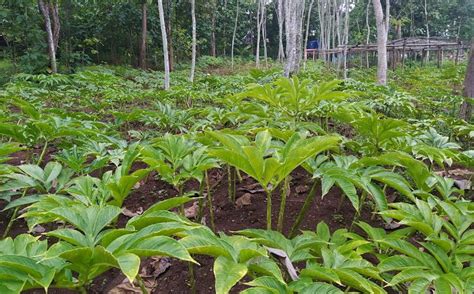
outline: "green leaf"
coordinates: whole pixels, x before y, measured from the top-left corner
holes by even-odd
[[[127,252],[130,252],[140,256],[153,256],[158,255],[174,257],[182,260],[196,263],[195,261],[189,254],[185,247],[180,243],[174,239],[166,236],[152,236],[154,237],[147,238],[143,240],[139,240],[127,249]]]
[[[245,265],[237,263],[228,258],[222,256],[218,256],[214,263],[214,269],[213,269],[216,281],[215,282],[215,286],[216,294],[225,294],[229,292],[231,288],[247,274],[247,268]]]
[[[121,270],[128,279],[132,284],[139,271],[140,265],[140,257],[134,254],[129,253],[125,253],[117,257],[117,260]]]
[[[315,282],[303,288],[299,293],[302,294],[314,294],[318,293],[331,294],[340,294],[345,293],[336,287],[330,284],[319,282]]]
[[[431,281],[439,277],[439,276],[431,272],[423,271],[419,269],[407,269],[402,271],[393,277],[390,281],[389,285],[395,285],[406,282],[421,279],[423,279]]]

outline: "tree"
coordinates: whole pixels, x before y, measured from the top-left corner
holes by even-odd
[[[306,50],[308,42],[309,31],[311,16],[312,9],[314,2],[314,0],[311,0],[308,11],[307,16],[306,28],[304,44],[304,50]]]
[[[56,54],[59,42],[60,24],[59,20],[58,5],[57,1],[45,0],[38,0],[38,5],[41,12],[43,16],[45,24],[45,28],[47,35],[48,53],[50,60],[51,69],[52,73],[57,73],[57,69]]]
[[[141,38],[139,54],[139,67],[145,70],[147,66],[146,61],[146,53],[147,33],[147,0],[142,1],[142,23]]]
[[[190,81],[193,82],[194,80],[195,69],[196,61],[196,45],[197,41],[196,32],[196,24],[195,5],[195,0],[191,0],[191,6],[192,26],[192,59],[191,66]]]
[[[278,14],[278,27],[279,39],[278,56],[278,60],[282,63],[285,57],[283,42],[283,34],[284,14],[284,9],[283,0],[278,0],[278,8],[277,6]]]
[[[389,27],[390,11],[390,0],[386,0],[385,15],[384,14],[381,2],[381,0],[373,0],[374,11],[376,20],[377,38],[377,53],[378,57],[377,70],[377,79],[378,83],[382,85],[386,85],[387,81],[387,43]]]
[[[460,117],[462,119],[469,121],[472,115],[472,105],[474,97],[474,38],[471,42],[471,45],[469,61],[467,66],[465,78],[464,83],[464,89],[463,94],[465,98],[461,106]]]
[[[237,0],[235,16],[234,28],[233,31],[231,47],[231,62],[232,70],[234,67],[234,51],[235,41],[237,29],[238,20],[239,16],[239,8],[240,0]]]
[[[285,8],[285,21],[286,43],[286,49],[287,59],[285,67],[284,74],[287,77],[291,76],[293,73],[297,73],[299,69],[300,61],[301,57],[302,27],[302,20],[304,8],[304,1],[298,0],[287,0]]]
[[[217,1],[215,0],[211,0],[212,7],[211,22],[211,56],[216,57],[216,23],[217,5]]]
[[[168,46],[167,35],[166,30],[166,26],[164,17],[163,2],[162,0],[158,0],[158,6],[160,22],[162,39],[162,42],[164,62],[165,75],[164,80],[164,89],[167,90],[170,88],[170,67],[169,63]]]

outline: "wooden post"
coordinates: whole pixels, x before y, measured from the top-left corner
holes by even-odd
[[[402,63],[402,67],[404,67],[405,56],[406,38],[404,38],[403,46],[402,51],[401,61]]]
[[[437,51],[437,67],[440,68],[441,64],[441,46],[438,46]]]
[[[423,66],[425,57],[425,49],[422,49],[421,54],[421,66]]]
[[[456,66],[458,63],[459,58],[459,54],[461,43],[462,42],[459,42],[456,50],[455,63]]]
[[[392,70],[395,70],[396,69],[397,55],[397,51],[395,47],[393,47],[392,52]]]

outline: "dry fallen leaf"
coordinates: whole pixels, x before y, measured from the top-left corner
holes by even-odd
[[[238,208],[243,208],[241,207],[245,206],[251,205],[252,202],[251,201],[252,194],[248,193],[245,193],[245,194],[238,198],[235,203]]]
[[[33,228],[32,233],[35,234],[41,234],[45,232],[46,230],[43,226],[39,225],[37,225]]]
[[[144,286],[148,292],[148,293],[152,293],[156,289],[158,285],[157,278],[168,269],[171,265],[168,258],[162,257],[152,257],[147,264],[141,268],[140,274],[139,274],[143,281]],[[138,294],[142,293],[141,289],[136,281],[132,285],[128,279],[124,279],[121,284],[118,285],[106,293],[109,294]]]
[[[295,189],[296,193],[301,194],[307,192],[309,189],[310,188],[306,185],[298,185]]]
[[[454,182],[457,187],[462,190],[467,190],[471,189],[471,181],[467,180],[456,180],[455,178]]]
[[[195,218],[198,214],[199,207],[198,202],[199,201],[194,201],[196,202],[193,202],[192,206],[189,207],[185,209],[184,213],[186,218]]]
[[[400,223],[392,220],[391,222],[385,224],[384,226],[386,230],[393,230],[398,228],[402,225]]]
[[[139,207],[136,212],[133,212],[126,208],[123,209],[122,214],[128,217],[133,217],[139,215],[141,215],[143,212],[143,208],[141,207]]]

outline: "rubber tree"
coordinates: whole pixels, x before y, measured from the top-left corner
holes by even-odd
[[[285,21],[286,43],[286,52],[287,58],[285,66],[284,75],[288,77],[295,73],[299,71],[301,56],[302,39],[303,39],[302,33],[303,21],[302,21],[304,9],[304,1],[300,0],[287,0],[285,3]]]
[[[390,15],[390,0],[385,0],[385,16],[382,5],[381,0],[373,0],[374,12],[376,20],[377,40],[377,80],[378,84],[383,85],[387,85],[387,43],[389,27]]]
[[[164,89],[167,90],[170,88],[170,66],[169,62],[168,45],[166,29],[166,25],[164,17],[163,2],[162,0],[158,0],[158,6],[160,23],[162,39],[163,54],[164,62],[164,68],[165,72],[164,81]]]
[[[190,0],[191,4],[192,27],[192,59],[191,66],[190,79],[190,83],[194,81],[195,70],[196,60],[196,45],[197,41],[196,30],[196,23],[195,4],[195,0]]]
[[[146,45],[147,39],[147,16],[148,0],[142,0],[141,6],[142,14],[142,20],[141,35],[139,53],[139,67],[143,69],[147,69],[146,55],[147,43]]]
[[[38,4],[41,14],[43,15],[46,33],[47,35],[48,53],[50,61],[51,69],[51,73],[57,73],[57,66],[56,55],[59,43],[60,25],[58,7],[57,1],[51,0],[38,0]]]
[[[472,105],[474,102],[474,38],[471,42],[470,56],[467,67],[466,72],[464,83],[464,89],[463,94],[465,98],[461,106],[460,117],[462,119],[469,121],[472,115]]]
[[[239,8],[240,2],[240,0],[237,0],[236,7],[235,18],[233,32],[232,36],[231,49],[231,64],[232,70],[234,67],[234,54],[235,42],[237,30],[238,21],[239,17],[239,12],[240,6]]]
[[[278,59],[282,63],[285,57],[283,41],[283,35],[284,15],[284,9],[283,0],[278,0],[277,6],[278,16],[278,26],[279,40]]]

